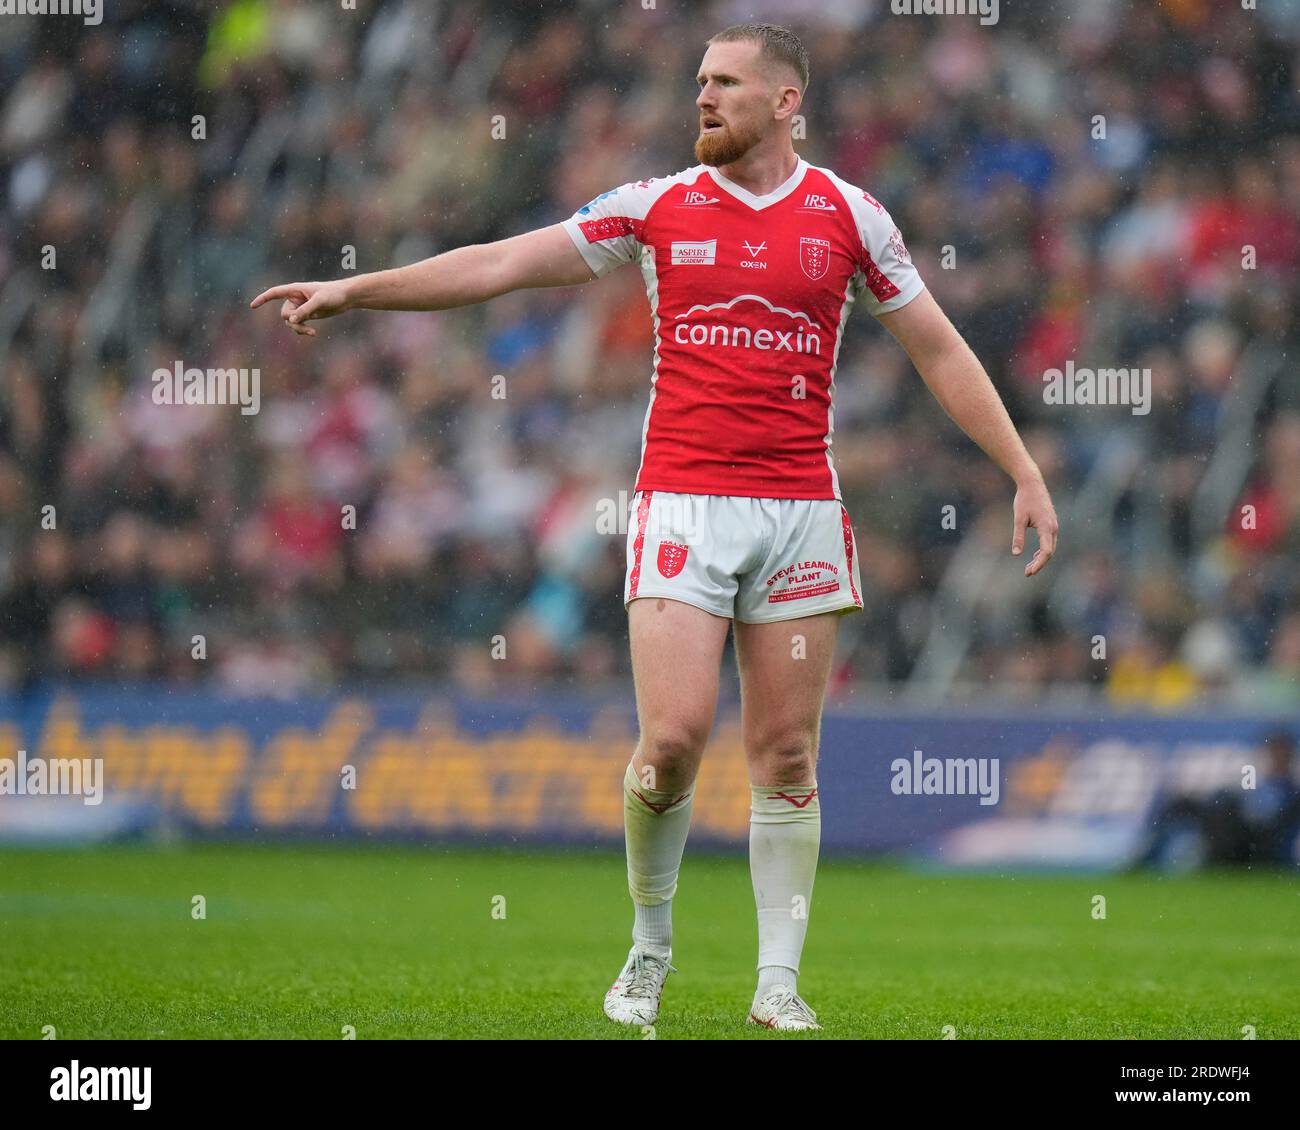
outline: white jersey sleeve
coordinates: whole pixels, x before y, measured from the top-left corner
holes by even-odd
[[[668,176],[624,184],[600,195],[581,208],[562,224],[595,274],[600,277],[621,266],[638,261],[646,244],[645,231],[647,218],[653,206],[673,184],[692,180],[699,174],[699,169],[688,169]]]
[[[850,205],[862,246],[862,257],[859,267],[863,295],[869,312],[875,316],[898,309],[906,305],[924,290],[924,284],[912,261],[900,231],[887,210],[866,191],[836,177],[838,187]]]
[[[652,194],[636,183],[628,183],[601,194],[573,214],[563,225],[587,263],[599,278],[619,267],[637,261],[641,253],[645,217],[656,193]],[[651,182],[639,182],[647,186]]]

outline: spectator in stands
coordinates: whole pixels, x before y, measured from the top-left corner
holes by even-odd
[[[1268,734],[1260,745],[1261,763],[1252,779],[1244,773],[1241,785],[1216,790],[1206,797],[1187,795],[1166,796],[1159,802],[1153,818],[1151,840],[1141,862],[1160,866],[1182,868],[1193,866],[1294,866],[1300,863],[1300,783],[1295,775],[1300,768],[1294,736],[1285,730]]]

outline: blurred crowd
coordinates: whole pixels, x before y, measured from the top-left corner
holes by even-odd
[[[1257,760],[1248,767],[1252,775],[1225,787],[1189,789],[1185,782],[1165,781],[1152,806],[1147,836],[1134,863],[1172,871],[1185,871],[1200,867],[1261,866],[1289,866],[1300,862],[1300,764],[1294,735],[1284,730],[1269,733],[1256,745]]]
[[[882,693],[911,676],[942,625],[944,578],[967,539],[986,536],[1023,599],[966,602],[957,683],[985,694],[1099,693],[1117,703],[1175,708],[1225,700],[1272,710],[1300,703],[1300,385],[1295,369],[1300,237],[1300,3],[1080,0],[1002,6],[1001,20],[891,15],[888,0],[675,4],[376,0],[356,7],[290,0],[114,2],[96,28],[66,17],[0,17],[0,688],[72,677],[206,683],[248,693],[291,693],[349,682],[450,678],[472,688],[547,675],[586,685],[628,674],[622,594],[625,519],[649,388],[651,326],[640,272],[625,269],[590,287],[516,293],[475,308],[438,313],[352,313],[301,339],[248,300],[274,283],[375,270],[559,221],[608,187],[693,166],[695,74],[708,34],[754,17],[785,23],[803,36],[813,64],[798,153],[872,192],[898,221],[922,276],[984,363],[1046,477],[1063,519],[1059,560],[1031,583],[1009,553],[1013,484],[948,420],[892,339],[861,310],[848,323],[837,382],[835,461],[859,541],[866,614],[846,619],[834,689]],[[1066,363],[1151,369],[1152,411],[1045,404],[1042,374]],[[184,366],[258,368],[261,410],[154,404],[152,372]],[[1119,442],[1137,463],[1100,516],[1075,505]],[[1232,492],[1205,528],[1206,476]],[[1291,357],[1290,369],[1264,382],[1270,356]]]

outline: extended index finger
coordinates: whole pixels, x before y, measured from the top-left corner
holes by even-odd
[[[1013,555],[1019,555],[1024,548],[1030,517],[1028,510],[1024,508],[1014,508],[1013,513],[1013,528],[1012,551]]]
[[[306,296],[300,284],[283,284],[264,291],[254,298],[250,304],[250,308],[256,308],[268,301],[278,298],[284,298],[297,295]]]

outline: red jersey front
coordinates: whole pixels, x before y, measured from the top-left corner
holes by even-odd
[[[901,308],[924,288],[889,212],[865,192],[800,158],[792,176],[770,195],[756,196],[704,164],[667,177],[626,184],[596,198],[563,223],[579,250],[598,277],[630,262],[639,262],[645,281],[654,327],[654,370],[636,490],[798,499],[839,499],[840,493],[831,455],[835,369],[845,321],[859,295],[874,315]]]

